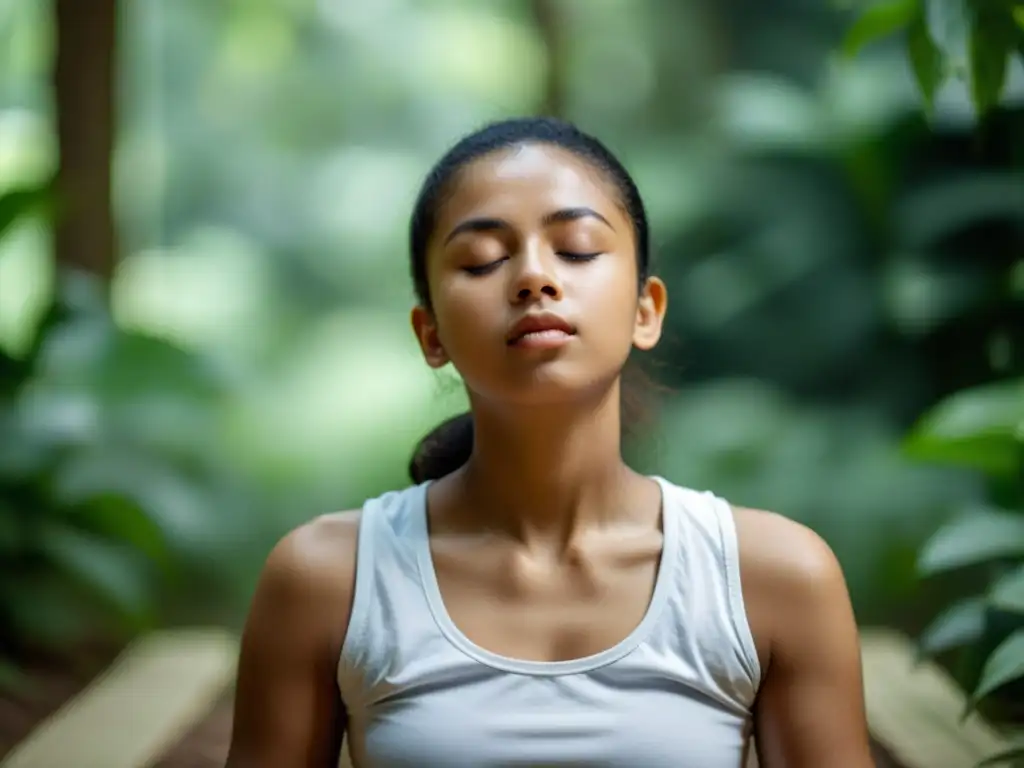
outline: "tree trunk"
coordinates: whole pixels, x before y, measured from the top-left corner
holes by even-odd
[[[57,211],[55,226],[55,249],[58,266],[83,270],[108,279],[113,269],[117,247],[112,205],[112,158],[115,129],[115,63],[117,16],[117,0],[54,0],[56,37],[56,58],[53,76],[55,94],[59,165],[56,181]]]

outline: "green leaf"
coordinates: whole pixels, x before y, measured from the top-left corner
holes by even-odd
[[[951,463],[1001,476],[1014,476],[1019,472],[1021,457],[1020,430],[1024,420],[1024,382],[1018,381],[1001,382],[958,392],[943,401],[924,417],[907,439],[905,446],[909,454],[918,459],[940,463]]]
[[[928,112],[932,110],[936,91],[944,79],[944,63],[942,53],[932,37],[923,8],[919,8],[907,30],[907,46],[910,63]]]
[[[150,392],[169,393],[198,405],[216,397],[223,391],[220,376],[211,361],[203,356],[187,351],[163,339],[138,333],[120,331],[113,339],[108,354],[102,359],[95,360],[96,386],[103,390],[105,397],[116,397]]]
[[[842,44],[843,54],[848,57],[854,57],[868,44],[886,36],[893,34],[906,27],[911,21],[918,8],[918,0],[883,0],[867,8],[858,18],[850,28]]]
[[[141,556],[130,548],[69,527],[50,525],[43,530],[39,543],[41,550],[51,561],[97,597],[127,617],[144,617],[151,609],[151,593],[148,587],[148,572]]]
[[[1015,226],[1024,224],[1024,207],[1020,202],[1020,190],[1024,188],[1024,174],[1008,169],[1004,171],[952,175],[939,181],[930,183],[918,189],[899,202],[894,214],[899,227],[898,236],[904,247],[910,250],[931,250],[940,245],[941,240],[955,236],[982,223],[1004,221]]]
[[[999,580],[993,588],[989,600],[993,608],[1010,612],[1024,614],[1024,566],[1023,564]]]
[[[1010,762],[1024,758],[1024,743],[1022,743],[1004,750],[985,759],[978,763],[977,768],[991,768],[992,766],[1003,765]]]
[[[170,463],[151,453],[125,447],[98,446],[94,449],[76,453],[54,471],[52,492],[54,500],[60,505],[75,508],[85,505],[81,512],[89,518],[83,524],[100,532],[111,534],[109,511],[111,497],[119,497],[134,503],[124,510],[124,516],[118,524],[118,533],[153,557],[157,551],[187,547],[189,542],[208,536],[217,519],[202,486],[190,480]]]
[[[971,14],[966,0],[926,0],[927,4],[926,8],[927,20],[932,38],[937,44],[947,62],[954,71],[964,71],[966,67],[967,48],[971,25]]]
[[[10,397],[20,389],[28,380],[31,374],[31,362],[21,357],[13,357],[4,350],[0,350],[0,395],[6,398]]]
[[[978,3],[970,35],[971,88],[976,110],[979,116],[983,116],[999,103],[1005,85],[1009,64],[1015,41],[1014,20],[1008,9],[985,3]]]
[[[0,434],[3,438],[0,442],[0,481],[5,483],[30,481],[49,470],[55,447],[51,441],[37,431],[32,430],[23,405],[23,398],[10,403],[0,403]]]
[[[130,546],[154,564],[166,565],[170,558],[166,536],[155,521],[131,499],[114,493],[97,494],[85,504],[76,506],[68,516],[77,526],[99,536]]]
[[[1024,515],[998,510],[982,509],[960,516],[941,528],[924,546],[918,560],[918,568],[924,574],[929,575],[1009,557],[1024,557]]]
[[[924,632],[919,641],[920,655],[935,655],[973,643],[981,637],[985,627],[986,611],[987,607],[984,598],[974,597],[956,603],[948,608],[933,621]]]
[[[5,560],[18,556],[26,549],[27,537],[23,520],[23,516],[18,508],[7,499],[0,497],[0,559]],[[7,488],[3,491],[9,492]]]
[[[1024,628],[1013,633],[993,651],[986,661],[978,684],[972,695],[972,702],[977,702],[1000,687],[1024,676]]]
[[[50,200],[50,185],[47,183],[40,185],[24,186],[12,189],[0,195],[0,236],[23,216],[38,209]]]
[[[1019,58],[1024,64],[1024,5],[1016,5],[1011,12],[1017,27],[1015,37],[1015,47]]]
[[[11,627],[10,638],[40,646],[48,650],[71,647],[86,635],[92,625],[82,600],[74,598],[65,581],[58,579],[52,572],[46,573],[20,571],[6,574],[0,581],[0,615],[5,625]]]

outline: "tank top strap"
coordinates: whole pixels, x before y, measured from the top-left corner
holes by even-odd
[[[755,686],[760,682],[761,671],[759,658],[747,614],[742,588],[738,535],[732,506],[726,500],[707,491],[705,495],[716,514],[721,538],[723,560],[732,626],[735,639],[739,643],[747,669]]]
[[[713,689],[716,697],[748,710],[753,704],[761,679],[760,664],[747,618],[741,585],[738,541],[732,509],[728,502],[710,492],[695,491],[658,478],[663,484],[665,516],[676,518],[675,552],[664,551],[663,557],[677,557],[672,587],[663,620],[650,642],[664,644],[667,651],[677,656],[680,664],[696,669],[706,685]]]
[[[364,503],[358,528],[354,590],[347,631],[341,649],[338,668],[339,685],[346,704],[358,703],[366,691],[378,690],[396,665],[407,658],[411,649],[427,649],[441,637],[432,619],[421,584],[417,554],[426,531],[423,515],[426,484],[387,493]]]

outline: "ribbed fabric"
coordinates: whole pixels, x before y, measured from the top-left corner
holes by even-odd
[[[759,663],[743,606],[735,527],[729,505],[712,494],[688,490],[655,477],[662,489],[663,550],[650,607],[636,629],[614,647],[585,658],[549,663],[506,658],[474,645],[452,622],[443,605],[431,559],[427,533],[426,484],[383,495],[366,503],[360,524],[354,602],[338,668],[339,686],[349,713],[348,742],[355,768],[483,768],[515,766],[600,766],[610,768],[741,768],[749,739],[752,707],[760,679]]]

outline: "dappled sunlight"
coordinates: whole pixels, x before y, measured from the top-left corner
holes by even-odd
[[[0,348],[12,354],[23,354],[31,343],[37,326],[52,295],[54,275],[53,265],[47,254],[51,246],[50,230],[43,222],[35,219],[27,219],[14,226],[0,242]]]
[[[0,109],[0,188],[7,189],[16,185],[35,180],[53,171],[56,163],[56,149],[51,125],[40,115],[32,110],[20,108]]]
[[[273,297],[258,249],[239,234],[226,230],[206,229],[193,232],[179,248],[141,253],[127,257],[120,263],[111,285],[113,317],[124,327],[165,337],[189,347],[217,348],[232,356],[247,349],[250,355],[258,354],[260,341],[265,342],[273,322]]]
[[[543,96],[547,54],[535,30],[528,24],[467,6],[450,8],[423,15],[412,32],[412,62],[417,76],[412,85],[426,87],[433,83],[440,83],[464,98],[479,99],[504,113],[527,110]]]
[[[308,208],[318,241],[323,243],[324,250],[309,255],[310,267],[343,287],[358,286],[368,291],[387,292],[385,281],[401,282],[402,295],[410,297],[407,282],[397,280],[405,266],[406,223],[415,198],[416,185],[427,169],[427,159],[398,150],[360,146],[344,147],[322,158],[308,184]]]

